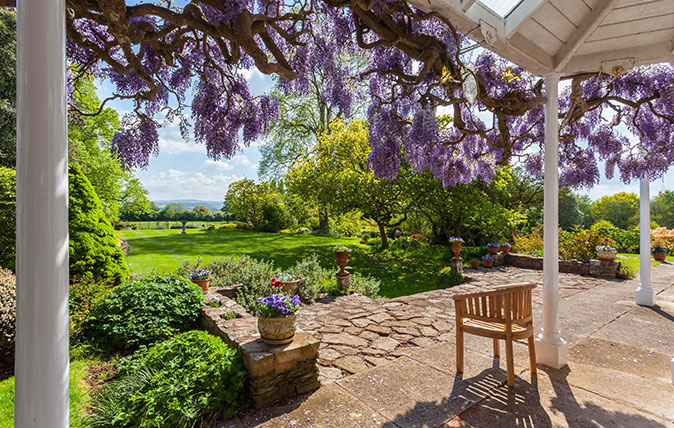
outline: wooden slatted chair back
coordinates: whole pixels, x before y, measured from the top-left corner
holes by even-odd
[[[532,318],[532,290],[537,286],[532,283],[519,283],[508,285],[489,291],[459,295],[453,297],[462,318],[506,324],[511,323],[518,323],[522,324],[530,322]]]

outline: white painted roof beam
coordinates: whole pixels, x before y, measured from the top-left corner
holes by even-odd
[[[541,7],[548,1],[546,0],[524,0],[516,6],[507,16],[505,22],[505,37],[509,39],[514,35],[527,20],[530,17]]]
[[[562,71],[575,55],[579,49],[597,28],[610,12],[613,10],[620,0],[599,0],[585,18],[582,23],[572,35],[570,39],[563,45],[556,54],[554,59],[555,67],[555,71],[559,72]],[[621,59],[619,58],[611,58],[614,59]]]

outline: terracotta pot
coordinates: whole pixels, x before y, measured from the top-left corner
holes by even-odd
[[[507,254],[510,252],[511,248],[512,247],[502,246],[501,245],[501,249],[500,247],[502,253]]]
[[[665,261],[667,256],[667,253],[653,253],[653,256],[656,261]]]
[[[299,286],[300,282],[300,280],[295,280],[293,281],[286,281],[283,283],[282,290],[284,294],[291,295],[291,296],[295,295]]]
[[[471,260],[470,263],[472,269],[478,269],[480,264],[480,261],[478,260]]]
[[[462,250],[462,242],[451,242],[451,247],[453,252],[456,257],[458,257]]]
[[[499,250],[499,248],[497,247],[489,247],[489,252],[492,254],[497,254]]]
[[[615,261],[616,259],[616,253],[611,251],[606,251],[598,250],[597,252],[597,256],[600,261]]]
[[[203,292],[207,292],[209,287],[210,280],[208,279],[204,280],[193,280],[191,281],[200,286]]]
[[[491,260],[483,259],[483,263],[485,267],[489,267],[489,268],[493,266],[493,260]]]
[[[350,251],[335,251],[336,261],[340,269],[337,274],[337,275],[341,276],[345,276],[349,273],[345,270],[345,268],[349,260],[350,255]]]
[[[285,317],[274,317],[270,318],[264,317],[258,317],[258,330],[263,341],[268,344],[273,345],[282,345],[292,342],[296,329],[296,314]]]

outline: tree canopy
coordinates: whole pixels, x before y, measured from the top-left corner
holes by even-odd
[[[158,119],[179,120],[185,137],[192,133],[197,142],[204,143],[211,158],[231,157],[242,143],[247,144],[269,131],[271,122],[278,118],[278,99],[269,94],[253,96],[242,72],[253,68],[279,77],[284,94],[309,92],[312,72],[320,68],[327,81],[325,96],[344,112],[351,108],[353,95],[343,83],[351,76],[365,81],[367,87],[370,153],[369,161],[378,176],[396,178],[403,156],[414,172],[429,171],[446,186],[494,178],[494,168],[520,158],[530,173],[539,174],[542,168],[544,103],[541,80],[491,53],[474,49],[479,46],[457,31],[453,23],[433,12],[423,12],[404,0],[298,0],[290,2],[279,0],[192,1],[182,6],[171,0],[143,1],[128,5],[122,0],[68,0],[67,5],[67,50],[70,60],[82,66],[73,79],[92,72],[113,82],[116,88],[113,98],[131,100],[133,113],[125,116],[113,144],[124,163],[131,166],[144,166],[158,149]],[[588,73],[570,77],[572,83],[560,98],[560,179],[565,185],[590,186],[598,182],[602,161],[608,178],[618,170],[623,182],[642,177],[657,178],[674,162],[674,105],[671,101],[674,72],[668,64],[636,68],[619,77]],[[344,52],[364,59],[364,71],[352,76],[352,70],[338,63]],[[438,127],[437,109],[448,108],[455,120],[446,130]],[[185,102],[189,89],[195,89],[191,105]],[[474,95],[463,90],[466,84],[477,87]],[[624,137],[624,127],[637,138]],[[3,0],[0,4],[13,6],[14,0]]]

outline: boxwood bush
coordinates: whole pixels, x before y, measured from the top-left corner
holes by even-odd
[[[231,418],[243,395],[246,376],[239,353],[225,345],[221,339],[202,331],[190,331],[158,344],[150,349],[142,349],[120,363],[120,378],[106,386],[96,397],[90,407],[93,411],[87,421],[90,427],[129,427],[152,428],[169,427],[174,428],[210,426],[217,420]]]
[[[83,324],[83,334],[106,350],[125,350],[159,341],[196,327],[203,302],[203,293],[199,286],[186,279],[172,274],[161,276],[155,275],[123,283],[97,299],[91,309],[90,316]]]

